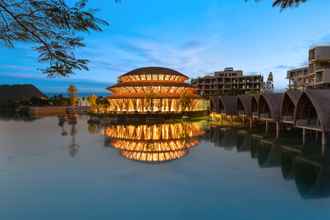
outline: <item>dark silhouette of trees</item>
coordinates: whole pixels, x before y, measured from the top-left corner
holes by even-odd
[[[82,39],[80,32],[101,31],[103,27],[109,24],[105,21],[94,16],[96,10],[86,8],[87,0],[78,0],[74,6],[70,6],[63,0],[0,0],[0,40],[4,42],[5,46],[12,47],[18,42],[23,42],[32,43],[33,49],[37,51],[39,55],[39,62],[48,63],[48,66],[41,71],[49,76],[66,76],[71,74],[76,70],[87,70],[88,59],[79,58],[75,55],[76,49],[85,46]]]
[[[304,3],[308,0],[273,0],[273,4],[272,2],[273,7],[281,7],[279,8],[284,9],[292,7],[296,7],[302,4],[303,3]],[[260,0],[254,0],[257,1],[262,1]],[[249,1],[247,0],[246,0],[244,1]]]
[[[295,7],[300,5],[301,4],[306,2],[308,0],[274,0],[273,2],[273,6],[279,7],[283,9],[290,7]]]

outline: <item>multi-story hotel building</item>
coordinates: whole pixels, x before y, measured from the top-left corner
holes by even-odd
[[[309,51],[308,66],[300,68],[289,70],[287,73],[287,77],[289,81],[289,89],[295,89],[302,90],[305,88],[330,88],[330,46],[318,46],[310,49]]]
[[[205,97],[211,96],[226,95],[231,95],[252,94],[259,93],[263,87],[263,75],[243,75],[243,70],[235,70],[231,67],[227,67],[222,71],[218,71],[214,73],[192,80],[192,85],[196,87],[199,94]]]

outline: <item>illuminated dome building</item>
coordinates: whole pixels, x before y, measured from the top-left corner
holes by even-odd
[[[189,78],[181,73],[171,69],[156,67],[147,67],[145,68],[136,69],[119,77],[118,83],[108,88],[112,95],[108,97],[110,105],[107,111],[117,114],[141,114],[180,113],[193,113],[207,111],[207,106],[206,101],[197,95],[196,89],[186,82]]]
[[[119,150],[121,155],[128,159],[133,160],[147,162],[163,162],[178,159],[186,155],[191,148],[199,143],[198,137],[204,133],[199,122],[183,122],[181,123],[151,124],[133,125],[111,125],[105,128],[104,132],[106,137],[109,138],[107,142],[113,147]]]

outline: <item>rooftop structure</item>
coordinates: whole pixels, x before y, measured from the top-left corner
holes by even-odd
[[[263,77],[260,75],[243,75],[243,70],[235,70],[231,67],[227,67],[222,71],[218,71],[203,77],[192,80],[192,85],[196,87],[200,95],[207,97],[211,96],[226,95],[235,95],[248,94],[259,93],[263,86]]]

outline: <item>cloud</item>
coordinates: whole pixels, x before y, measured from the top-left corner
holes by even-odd
[[[143,66],[164,66],[173,68],[183,72],[195,75],[203,72],[216,71],[218,66],[221,54],[214,51],[218,46],[218,42],[211,37],[206,40],[208,41],[188,40],[180,44],[173,44],[173,42],[166,42],[149,38],[135,38],[129,38],[121,39],[121,41],[115,45],[113,52],[113,56],[120,57],[128,57],[126,66],[135,68]]]
[[[282,65],[278,65],[274,67],[274,69],[281,70],[287,70],[295,68],[293,67],[295,66],[288,65],[284,65],[280,64]]]
[[[188,50],[193,49],[191,50],[197,49],[202,47],[202,43],[199,41],[195,40],[191,40],[191,41],[186,42],[180,47],[184,50]]]
[[[33,70],[33,68],[29,66],[17,65],[9,64],[5,64],[7,65],[1,65],[0,68],[3,69],[15,70],[22,71],[29,71]]]

